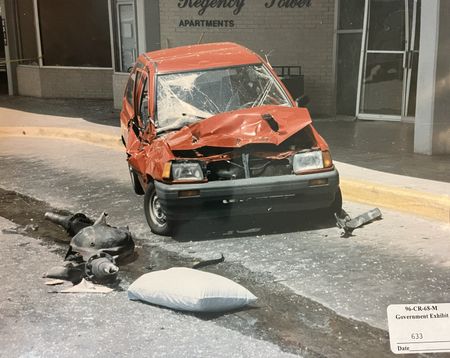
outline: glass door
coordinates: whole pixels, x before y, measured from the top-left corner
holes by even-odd
[[[361,93],[360,98],[358,118],[366,119],[401,120],[403,81],[404,76],[403,65],[403,59],[405,51],[405,0],[368,0],[366,35],[366,50],[363,71],[362,82],[360,88]]]
[[[355,106],[358,89],[358,74],[361,55],[364,14],[365,5],[363,0],[339,0],[338,13],[339,20],[337,24],[337,50],[336,73],[336,111],[337,115],[355,117]]]
[[[416,99],[417,75],[419,51],[420,27],[420,0],[408,0],[407,26],[408,34],[410,39],[405,56],[405,61],[404,66],[406,73],[405,86],[402,116],[410,118],[415,117]]]
[[[417,70],[417,50],[415,53],[417,18],[417,0],[367,0],[366,7],[365,48],[365,54],[361,69],[357,114],[358,118],[374,120],[391,120],[398,121],[409,112],[413,112],[415,101],[415,89],[411,91],[411,84],[415,84],[414,66]]]
[[[137,55],[137,42],[135,18],[134,2],[126,1],[122,2],[118,2],[116,6],[116,12],[118,32],[119,54],[119,64],[121,72],[128,72],[135,62]]]

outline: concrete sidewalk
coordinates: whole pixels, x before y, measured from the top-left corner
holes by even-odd
[[[124,150],[120,139],[119,112],[107,111],[108,104],[100,103],[104,106],[95,106],[94,115],[86,107],[96,103],[92,101],[77,101],[76,106],[68,108],[63,99],[47,103],[49,108],[45,110],[45,100],[21,98],[14,106],[8,106],[7,98],[2,97],[0,101],[0,136],[54,137],[79,140],[94,144],[108,147],[114,150]],[[388,173],[346,163],[335,161],[341,176],[341,183],[344,199],[392,209],[414,214],[440,221],[450,223],[450,183],[442,181],[423,179]],[[33,101],[37,101],[41,106],[34,112]],[[109,121],[102,121],[102,110],[109,112],[103,114],[104,117],[110,117]],[[77,116],[77,107],[82,115]],[[370,161],[370,152],[366,160]],[[109,123],[114,125],[106,125],[101,123]],[[326,139],[327,135],[321,132]]]

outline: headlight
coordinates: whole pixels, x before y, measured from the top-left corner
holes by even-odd
[[[200,163],[194,162],[171,162],[171,169],[172,179],[178,181],[202,181],[204,178],[203,172]]]
[[[326,167],[331,167],[332,165],[331,157],[328,151],[323,152],[319,150],[313,150],[315,151],[310,151],[298,153],[294,155],[293,160],[293,171],[297,174],[301,172],[322,169]]]

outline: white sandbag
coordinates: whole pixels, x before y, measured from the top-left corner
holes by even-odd
[[[176,267],[167,270],[157,271],[145,274],[132,283],[128,289],[128,298],[131,300],[138,300],[178,310],[200,312],[214,312],[231,310],[240,308],[257,300],[257,298],[252,293],[242,286],[224,277],[214,274],[193,269],[181,267]]]

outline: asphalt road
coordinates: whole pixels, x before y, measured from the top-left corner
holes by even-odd
[[[127,301],[124,292],[116,292],[106,297],[48,295],[39,274],[61,258],[58,247],[50,244],[44,246],[34,239],[21,235],[2,234],[2,287],[9,287],[0,294],[7,309],[0,316],[5,323],[0,329],[0,345],[7,356],[23,355],[34,356],[69,356],[73,354],[102,355],[111,354],[137,356],[146,355],[150,345],[153,356],[282,356],[282,350],[308,356],[360,356],[370,347],[369,357],[388,356],[386,309],[390,303],[408,303],[447,302],[450,288],[449,229],[446,225],[382,209],[383,219],[355,231],[355,236],[345,239],[332,223],[310,215],[298,215],[191,223],[174,238],[166,238],[151,234],[143,217],[142,198],[134,195],[130,186],[124,153],[79,142],[52,139],[2,138],[0,145],[1,176],[0,187],[18,192],[46,202],[53,207],[86,214],[94,218],[104,210],[108,212],[112,225],[127,226],[141,241],[142,250],[171,253],[179,260],[211,259],[223,253],[226,259],[220,272],[258,291],[264,304],[256,309],[270,311],[271,305],[278,310],[277,294],[286,305],[286,312],[277,320],[287,322],[296,315],[293,326],[278,324],[270,312],[252,321],[255,316],[247,312],[206,319]],[[344,208],[353,216],[371,208],[346,202],[344,197]],[[124,270],[123,290],[133,277],[133,268],[140,271],[135,263]],[[328,334],[321,344],[314,345],[314,330]],[[301,333],[295,333],[298,321],[305,325]],[[297,344],[298,337],[289,337],[290,327],[293,336],[301,335],[303,344]],[[271,326],[284,334],[270,334]],[[12,224],[2,220],[2,229]],[[262,317],[272,318],[261,324]],[[149,254],[141,257],[158,258]]]

